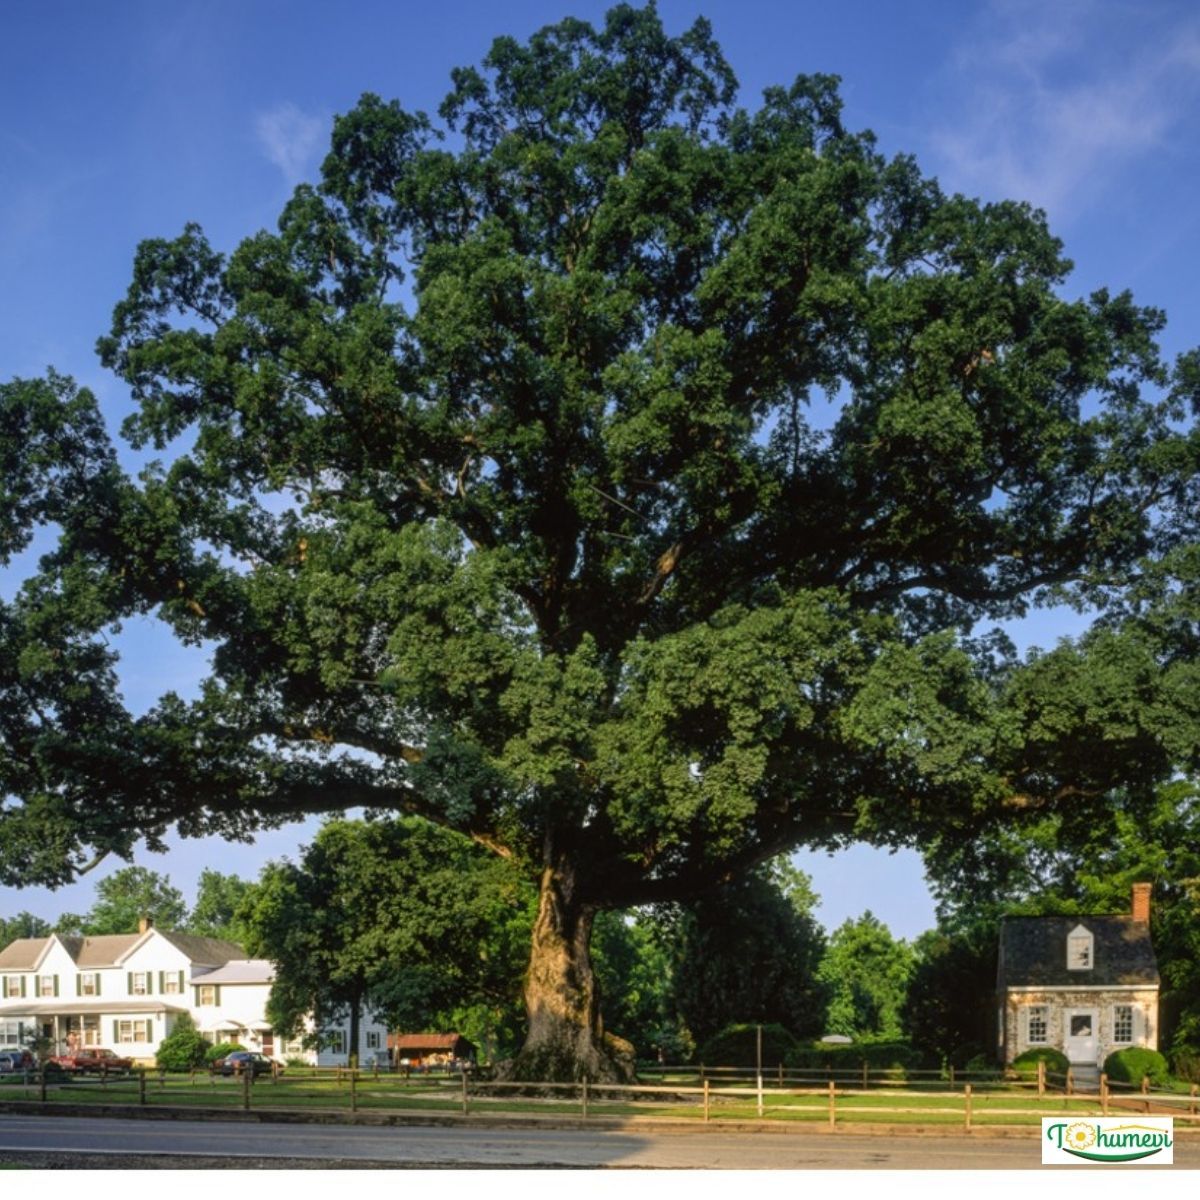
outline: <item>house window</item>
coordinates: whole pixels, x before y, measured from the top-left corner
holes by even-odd
[[[118,1039],[121,1044],[140,1043],[145,1043],[150,1040],[149,1031],[149,1021],[145,1020],[118,1021]]]
[[[1113,1041],[1118,1044],[1129,1044],[1133,1042],[1134,1019],[1134,1010],[1132,1005],[1118,1005],[1114,1007],[1113,1032]]]
[[[1047,1043],[1048,1025],[1048,1010],[1046,1006],[1031,1006],[1028,1011],[1028,1043],[1033,1044],[1043,1044]]]
[[[4,977],[3,988],[4,998],[10,998],[19,997],[24,995],[23,977],[19,975],[8,975]]]
[[[79,976],[79,994],[83,996],[94,996],[99,995],[100,989],[98,973],[86,973]]]
[[[165,994],[178,994],[182,991],[181,984],[181,972],[165,972],[163,975],[161,991]]]
[[[1068,936],[1067,951],[1067,966],[1069,970],[1090,970],[1093,965],[1093,938],[1090,932],[1081,925],[1075,928]]]
[[[368,1050],[377,1050],[381,1048],[381,1034],[377,1031],[369,1031],[366,1035],[366,1046]]]
[[[93,1047],[100,1045],[100,1017],[85,1015],[70,1017],[68,1021],[68,1034],[74,1034],[79,1045]]]
[[[149,994],[149,972],[136,972],[130,974],[129,987],[130,993],[134,995],[145,995]]]
[[[43,997],[52,997],[56,994],[57,988],[57,975],[43,975],[38,977],[37,995]]]
[[[216,985],[203,985],[198,987],[198,1006],[216,1006]]]
[[[344,1030],[334,1030],[326,1033],[325,1040],[327,1049],[334,1053],[341,1054],[346,1053],[347,1038]]]

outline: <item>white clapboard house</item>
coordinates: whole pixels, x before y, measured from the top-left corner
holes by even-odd
[[[275,1035],[265,1013],[274,970],[268,960],[247,959],[241,946],[222,940],[161,930],[144,923],[138,934],[87,937],[53,934],[46,938],[18,939],[0,951],[0,1046],[26,1045],[35,1037],[47,1038],[58,1054],[76,1046],[99,1046],[148,1064],[182,1012],[190,1013],[202,1034],[214,1043],[233,1041],[277,1059],[297,1057],[318,1065],[339,1066],[349,1062],[348,1022],[323,1029],[319,1049],[306,1048],[301,1037],[289,1042]],[[364,1013],[360,1026],[359,1063],[387,1060],[387,1030]]]

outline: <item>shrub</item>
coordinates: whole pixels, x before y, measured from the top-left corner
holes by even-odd
[[[968,1060],[964,1068],[965,1073],[978,1080],[982,1081],[998,1079],[1001,1073],[994,1059],[988,1054],[978,1054]]]
[[[156,1067],[170,1071],[185,1071],[204,1065],[209,1047],[207,1042],[199,1032],[190,1014],[185,1012],[178,1015],[172,1032],[161,1042],[156,1055]]]
[[[729,1024],[707,1040],[698,1051],[699,1062],[715,1066],[754,1067],[757,1063],[757,1042],[758,1024]],[[798,1047],[797,1038],[779,1024],[763,1024],[762,1029],[762,1064],[771,1065],[789,1061],[789,1057]]]
[[[1065,1076],[1070,1068],[1069,1060],[1061,1051],[1048,1047],[1026,1050],[1012,1061],[1012,1069],[1023,1078],[1036,1078],[1038,1061],[1045,1062],[1045,1069],[1048,1074],[1056,1074]]]
[[[1169,1082],[1169,1072],[1167,1062],[1162,1053],[1144,1048],[1133,1047],[1112,1052],[1105,1060],[1103,1069],[1111,1081],[1140,1085],[1144,1076],[1148,1076],[1152,1087],[1163,1087]]]
[[[233,1042],[227,1042],[225,1043],[219,1043],[207,1049],[205,1056],[205,1062],[211,1063],[235,1051],[240,1051],[246,1048],[239,1043]]]
[[[1173,1073],[1178,1078],[1193,1083],[1200,1083],[1200,1052],[1191,1046],[1183,1045],[1177,1045],[1172,1052],[1170,1061]]]
[[[789,1066],[802,1070],[849,1072],[860,1070],[864,1063],[873,1072],[886,1071],[899,1077],[920,1065],[923,1056],[907,1041],[881,1040],[838,1044],[819,1043],[797,1047],[786,1060]]]

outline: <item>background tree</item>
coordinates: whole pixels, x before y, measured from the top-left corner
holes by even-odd
[[[810,879],[784,859],[765,864],[741,879],[725,884],[692,903],[680,906],[670,921],[675,1004],[685,1025],[697,1043],[703,1043],[731,1022],[779,1024],[799,1038],[823,1033],[824,986],[817,977],[825,948],[824,932],[810,914],[817,901]]]
[[[53,928],[49,922],[28,912],[23,911],[10,918],[0,917],[0,949],[18,938],[40,938],[48,936]]]
[[[520,954],[514,950],[528,939],[532,894],[518,874],[462,837],[415,818],[393,822],[327,822],[297,863],[270,864],[239,912],[249,953],[270,959],[277,967],[267,1010],[273,1026],[286,1036],[295,1036],[307,1014],[314,1014],[318,1030],[349,1014],[351,1052],[356,1054],[362,1012],[371,1011],[386,1018],[390,1027],[427,1027],[438,1013],[471,1004],[503,1010],[520,991]]]
[[[1196,445],[1176,423],[1198,391],[1194,361],[1169,371],[1154,345],[1162,315],[1104,291],[1074,302],[1058,295],[1069,265],[1036,211],[947,196],[906,157],[888,161],[842,122],[835,80],[820,75],[768,90],[754,111],[735,108],[736,81],[704,21],[668,37],[654,9],[617,6],[598,29],[570,19],[520,42],[499,38],[479,68],[458,70],[438,121],[369,95],[336,122],[320,188],[298,187],[273,233],[255,233],[226,258],[196,228],[142,245],[100,356],[132,389],[131,443],[185,451],[134,481],[123,475],[91,398],[58,375],[0,391],[0,554],[20,550],[42,523],[63,535],[0,620],[0,792],[0,863],[14,882],[61,882],[105,853],[129,854],[139,836],[161,849],[165,830],[241,835],[316,810],[418,812],[509,858],[540,891],[524,987],[530,1033],[513,1070],[528,1078],[620,1075],[602,1046],[589,944],[596,913],[689,898],[792,846],[973,838],[990,823],[1053,811],[1104,815],[1106,792],[1123,779],[1146,795],[1198,742],[1194,732],[1103,741],[1098,756],[1051,749],[1091,735],[1086,712],[1037,725],[1017,663],[960,632],[1052,600],[1105,601],[1138,561],[1187,535],[1196,511]],[[107,627],[151,609],[184,640],[213,646],[212,673],[195,702],[168,694],[143,718],[123,710]],[[1142,727],[1175,718],[1149,675]],[[824,395],[834,408],[810,422],[809,404]]]
[[[232,874],[226,875],[212,869],[203,869],[197,883],[196,902],[187,919],[185,927],[187,932],[227,940],[240,945],[245,939],[246,932],[237,914],[246,903],[254,885]]]
[[[817,974],[827,990],[826,1032],[854,1037],[900,1038],[903,1034],[903,1015],[906,995],[914,964],[912,950],[903,940],[893,938],[886,925],[867,910],[859,919],[848,919],[831,936]]]
[[[93,935],[137,933],[142,918],[148,918],[155,926],[168,930],[183,929],[187,911],[182,893],[171,885],[168,877],[142,867],[132,866],[117,871],[96,883],[96,899],[86,914],[63,914],[53,926],[58,933]]]
[[[992,1061],[996,1055],[995,1000],[999,939],[997,922],[985,920],[950,931],[941,928],[924,932],[913,944],[913,964],[904,1003],[902,1022],[914,1046],[928,1059],[964,1067],[970,1059],[981,1055]]]

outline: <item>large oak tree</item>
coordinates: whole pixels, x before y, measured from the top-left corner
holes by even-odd
[[[240,836],[308,813],[352,807],[423,814],[516,861],[541,889],[525,986],[530,1033],[514,1069],[525,1077],[613,1075],[600,1035],[588,937],[597,911],[688,896],[791,846],[967,837],[996,816],[1097,803],[1116,777],[1169,774],[1168,747],[1138,740],[1074,758],[1024,736],[1030,698],[993,642],[963,640],[971,625],[1064,597],[1103,603],[1135,564],[1179,537],[1194,497],[1195,446],[1175,423],[1200,376],[1192,359],[1172,374],[1155,348],[1163,317],[1122,295],[1061,296],[1069,266],[1037,211],[945,195],[909,158],[888,159],[844,126],[834,78],[802,77],[746,109],[706,22],[671,38],[653,10],[617,7],[599,30],[570,19],[521,43],[500,38],[480,67],[458,70],[438,120],[369,95],[337,121],[319,187],[298,187],[277,224],[223,255],[196,228],[142,245],[101,357],[133,390],[127,438],[169,452],[168,466],[124,476],[90,397],[57,375],[0,392],[0,553],[19,549],[42,523],[63,535],[0,624],[0,869],[13,882],[63,882],[96,858],[167,830]],[[196,700],[170,695],[136,721],[123,709],[106,628],[146,611],[213,653],[211,674]]]

